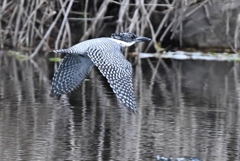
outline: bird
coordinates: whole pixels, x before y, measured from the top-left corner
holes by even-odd
[[[70,93],[78,87],[84,80],[89,74],[94,65],[96,66],[101,73],[107,80],[110,86],[120,102],[126,107],[133,111],[133,112],[137,111],[137,106],[136,99],[134,94],[133,81],[133,75],[132,66],[130,62],[126,59],[122,52],[124,48],[131,46],[136,43],[141,42],[147,42],[151,40],[150,38],[135,35],[134,33],[126,32],[119,32],[111,34],[111,37],[96,38],[83,41],[71,47],[66,49],[60,49],[51,51],[57,53],[62,53],[66,54],[54,75],[52,79],[52,85],[50,93],[50,97],[60,96],[61,95]]]

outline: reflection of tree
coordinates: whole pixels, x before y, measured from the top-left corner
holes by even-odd
[[[19,61],[14,58],[0,55],[0,148],[0,160],[14,160],[18,159],[27,160],[111,160],[148,160],[158,154],[168,156],[178,157],[182,155],[195,156],[199,157],[203,160],[230,160],[238,160],[239,134],[239,84],[239,68],[238,63],[194,61],[159,60],[155,61],[143,60],[142,65],[134,66],[134,85],[139,107],[138,115],[132,114],[119,103],[108,84],[99,72],[95,69],[91,72],[89,80],[85,81],[77,90],[68,96],[63,96],[57,100],[49,97],[50,82],[47,76],[50,72],[47,62],[40,59],[28,61]]]

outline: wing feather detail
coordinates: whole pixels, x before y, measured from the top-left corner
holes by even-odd
[[[90,72],[93,66],[93,63],[90,58],[74,54],[67,54],[64,58],[57,71],[54,75],[53,79],[52,80],[52,86],[50,96],[53,97],[58,95],[65,94],[69,93],[78,87],[83,81]]]
[[[107,78],[108,82],[119,100],[122,103],[133,111],[136,111],[137,107],[136,101],[134,93],[132,74],[132,66],[130,62],[125,58],[121,51],[120,45],[115,46],[113,46],[117,44],[107,44],[107,46],[100,48],[96,51],[94,52],[90,50],[87,52],[92,61],[103,75],[103,76]]]

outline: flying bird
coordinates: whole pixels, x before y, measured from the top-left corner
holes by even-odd
[[[102,74],[107,80],[120,102],[133,111],[133,112],[137,110],[137,105],[134,93],[133,83],[132,76],[132,66],[130,62],[125,58],[122,52],[122,48],[128,47],[138,42],[146,42],[151,40],[150,38],[138,36],[132,33],[126,32],[113,33],[110,37],[97,38],[84,41],[77,44],[69,48],[65,49],[53,50],[54,53],[65,53],[66,55],[54,75],[52,80],[52,84],[50,96],[52,97],[70,93],[80,85],[88,75],[94,65],[97,67]]]

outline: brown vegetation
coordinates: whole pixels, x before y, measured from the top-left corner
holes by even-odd
[[[141,0],[137,1],[129,0],[123,0],[120,2],[116,0],[87,0],[83,1],[77,0],[50,0],[52,1],[42,0],[31,1],[23,0],[2,0],[0,3],[0,48],[12,47],[15,48],[34,48],[31,57],[33,57],[37,54],[39,50],[44,49],[48,51],[52,48],[61,48],[68,47],[82,40],[94,37],[103,36],[109,36],[111,33],[119,31],[126,31],[133,32],[139,35],[146,35],[152,38],[153,41],[147,46],[147,50],[152,46],[158,51],[157,41],[162,42],[168,33],[172,33],[168,36],[172,39],[178,30],[181,34],[182,26],[183,14],[187,8],[193,5],[201,6],[207,3],[211,3],[211,0],[181,0],[151,0],[145,1]],[[187,14],[192,14],[195,10]],[[140,50],[143,46],[139,46]],[[171,16],[171,23],[169,19]]]

